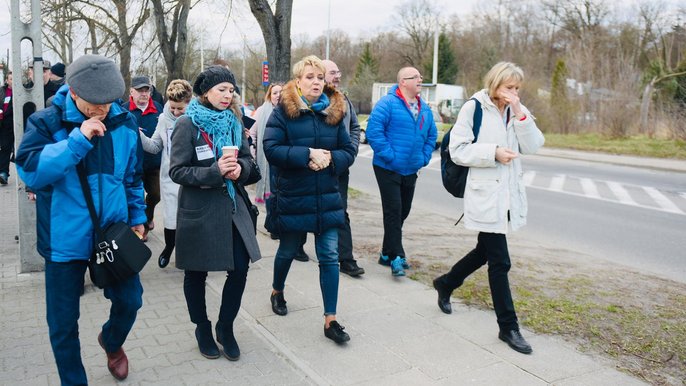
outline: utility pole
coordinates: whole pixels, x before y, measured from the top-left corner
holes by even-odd
[[[438,17],[436,23],[436,27],[434,37],[433,63],[432,83],[437,85],[438,81],[438,60],[439,38],[439,28]]]
[[[330,47],[330,42],[331,22],[331,0],[329,0],[328,3],[328,20],[327,29],[326,42],[326,46],[325,59],[329,61]]]
[[[15,142],[15,149],[19,148],[24,132],[24,120],[23,113],[25,105],[34,105],[36,110],[44,109],[43,68],[41,29],[41,13],[39,0],[31,0],[30,15],[30,20],[28,24],[21,21],[20,14],[20,0],[11,0],[12,64],[12,68],[16,74],[13,78],[13,99],[14,107],[13,111]],[[19,223],[19,242],[20,268],[21,272],[40,271],[44,269],[44,260],[37,254],[36,217],[36,207],[35,202],[27,201],[26,184],[18,178],[15,178],[17,195]],[[34,68],[34,86],[30,89],[25,88],[22,81],[21,52],[21,43],[25,38],[32,43],[32,52]]]

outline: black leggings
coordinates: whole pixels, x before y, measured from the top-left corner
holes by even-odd
[[[239,233],[235,226],[233,226],[233,248],[234,270],[228,271],[222,294],[222,298],[219,315],[219,321],[226,325],[231,326],[237,315],[240,308],[243,293],[245,288],[250,259],[247,250]],[[209,321],[206,308],[205,284],[208,272],[202,271],[190,271],[186,270],[184,273],[184,292],[189,312],[190,318],[193,323],[197,324]]]

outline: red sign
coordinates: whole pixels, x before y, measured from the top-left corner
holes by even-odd
[[[263,61],[262,66],[262,82],[263,86],[268,86],[269,84],[269,74],[268,61]]]

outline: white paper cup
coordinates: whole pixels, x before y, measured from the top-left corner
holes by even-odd
[[[224,155],[228,155],[233,154],[237,159],[239,147],[235,146],[223,146],[222,148],[222,152]]]

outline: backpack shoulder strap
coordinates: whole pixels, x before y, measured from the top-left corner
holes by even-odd
[[[480,102],[475,98],[471,98],[475,103],[475,108],[473,118],[473,125],[472,132],[473,130],[474,139],[472,143],[476,142],[478,138],[482,121],[483,113]]]

